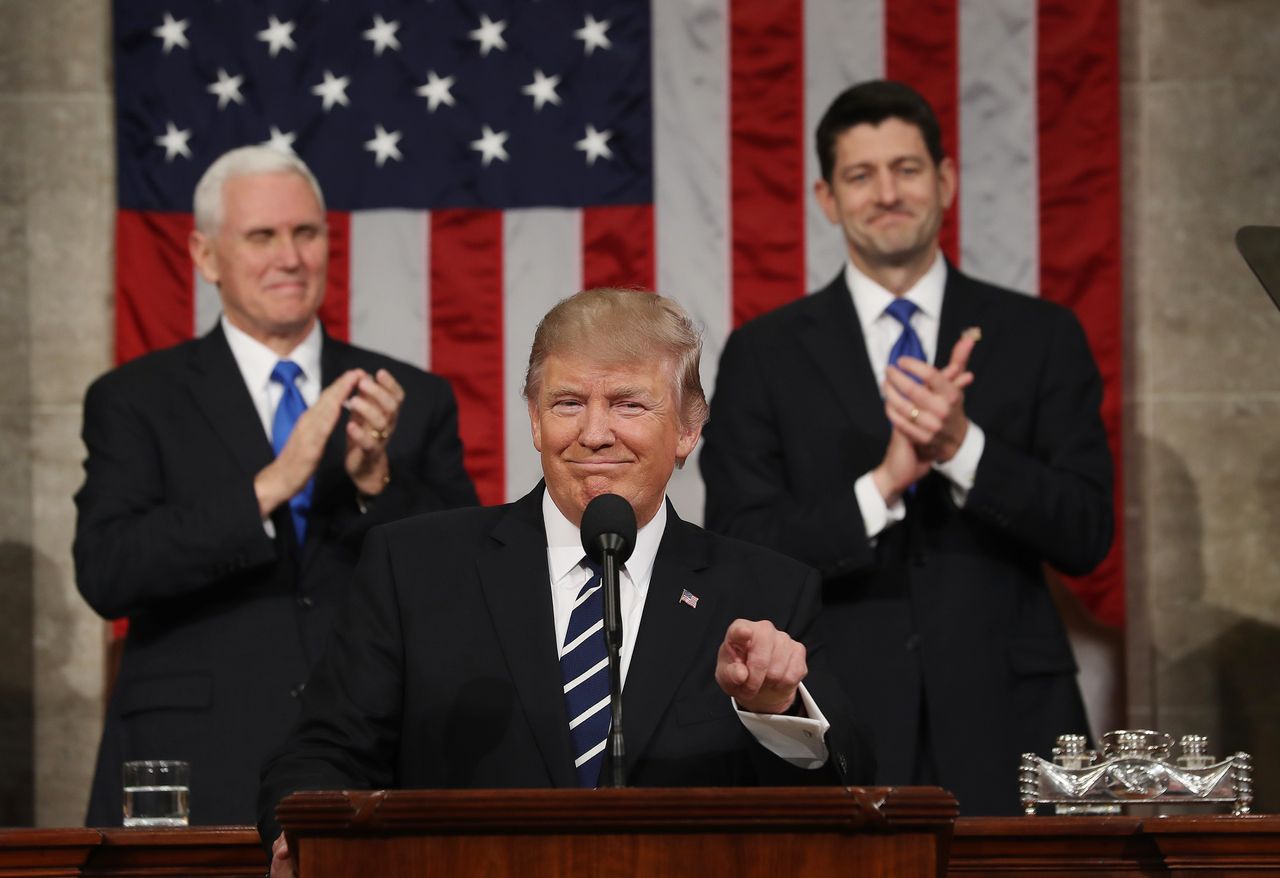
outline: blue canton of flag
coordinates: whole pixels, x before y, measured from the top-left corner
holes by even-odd
[[[576,207],[652,202],[653,157],[650,88],[650,13],[648,3],[407,0],[360,3],[305,0],[119,0],[114,4],[120,207],[138,210],[189,210],[195,181],[213,159],[234,146],[265,142],[296,151],[316,173],[331,209]]]

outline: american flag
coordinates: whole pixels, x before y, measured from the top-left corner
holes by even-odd
[[[612,284],[653,287],[682,301],[706,329],[703,381],[711,389],[722,341],[735,324],[825,284],[844,263],[844,243],[813,203],[812,131],[830,99],[848,84],[879,76],[908,81],[938,109],[946,147],[961,166],[959,199],[943,230],[948,256],[971,274],[1070,305],[1084,322],[1107,385],[1104,415],[1119,464],[1121,365],[1118,18],[1115,0],[296,0],[117,0],[114,7],[119,174],[116,352],[119,362],[206,331],[218,315],[217,293],[197,278],[186,251],[193,185],[214,157],[233,146],[266,141],[296,151],[315,170],[328,200],[332,253],[323,319],[330,333],[444,374],[455,384],[468,468],[488,504],[522,495],[540,475],[519,390],[535,322],[555,301],[583,287]],[[1072,585],[1103,620],[1121,621],[1123,539],[1098,573]],[[669,493],[683,517],[701,521],[702,491],[695,462],[678,472]]]
[[[682,589],[682,593],[679,602],[692,608],[696,608],[699,598],[695,595],[686,589]]]

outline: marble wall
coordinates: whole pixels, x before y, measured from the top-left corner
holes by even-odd
[[[1280,56],[1280,10],[1272,0],[1122,0],[1127,365],[1126,456],[1129,556],[1128,721],[1136,725],[1212,734],[1219,752],[1248,749],[1258,758],[1259,805],[1280,809],[1280,689],[1265,682],[1280,663],[1280,467],[1270,453],[1280,445],[1280,317],[1234,251],[1232,237],[1239,224],[1280,224],[1280,91],[1275,86],[1274,59]],[[70,558],[74,514],[71,497],[80,480],[79,403],[88,380],[111,365],[113,142],[110,93],[109,4],[102,0],[0,0],[0,194],[0,520],[0,823],[75,824],[82,815],[102,710],[104,627],[75,593]]]
[[[0,823],[76,824],[82,820],[102,712],[104,625],[85,605],[75,590],[70,551],[75,516],[71,498],[80,481],[79,404],[88,381],[111,365],[113,138],[110,95],[109,4],[100,0],[0,0],[0,167],[0,443],[0,662]]]
[[[1280,664],[1280,453],[1280,381],[1280,315],[1234,249],[1235,229],[1246,224],[1280,225],[1280,90],[1276,86],[1275,60],[1280,52],[1280,7],[1270,0],[1129,0],[1123,7],[1123,83],[1127,353],[1129,370],[1126,450],[1129,503],[1129,711],[1132,724],[1178,733],[1197,730],[1211,735],[1214,752],[1250,751],[1255,757],[1260,809],[1280,810],[1280,688],[1267,682]]]

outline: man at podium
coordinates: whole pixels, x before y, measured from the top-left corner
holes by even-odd
[[[541,455],[544,480],[523,498],[505,506],[420,516],[370,532],[347,611],[302,697],[302,718],[281,750],[264,767],[259,806],[263,841],[276,839],[273,875],[293,870],[273,815],[287,794],[304,789],[590,787],[609,777],[604,750],[610,714],[606,663],[579,654],[603,643],[598,576],[585,561],[579,528],[589,500],[609,492],[623,497],[634,510],[638,531],[620,576],[621,660],[627,782],[636,786],[698,786],[862,782],[872,769],[840,689],[828,676],[812,632],[819,607],[819,579],[813,571],[772,551],[712,534],[681,520],[665,495],[668,479],[695,448],[708,410],[699,379],[700,337],[684,310],[670,298],[633,290],[585,290],[557,304],[537,328],[524,386],[534,445]]]

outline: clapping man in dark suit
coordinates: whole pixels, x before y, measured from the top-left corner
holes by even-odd
[[[454,400],[447,382],[413,367],[329,338],[316,318],[326,286],[328,243],[322,194],[311,172],[295,156],[260,146],[233,150],[211,164],[196,188],[191,254],[200,272],[218,287],[224,314],[206,336],[132,361],[97,380],[86,395],[83,434],[88,451],[74,546],[78,588],[103,617],[130,619],[120,672],[108,709],[87,818],[89,825],[120,824],[122,761],[143,758],[182,759],[191,764],[193,823],[251,823],[260,763],[297,717],[297,698],[324,643],[369,527],[412,513],[476,503],[476,494],[463,467]]]
[[[1100,417],[1101,381],[1080,326],[1068,309],[968,278],[942,257],[937,235],[956,190],[955,163],[943,154],[937,118],[919,93],[897,82],[869,82],[849,89],[834,100],[816,131],[821,170],[815,192],[826,216],[845,233],[849,262],[827,288],[746,324],[731,335],[722,356],[701,465],[707,491],[706,524],[713,530],[775,548],[820,569],[825,584],[822,625],[836,671],[873,734],[880,783],[938,783],[956,793],[963,814],[1016,813],[1019,755],[1031,751],[1047,755],[1059,733],[1087,731],[1073,655],[1045,582],[1044,563],[1072,575],[1089,571],[1104,558],[1112,538],[1112,465]]]
[[[763,548],[716,536],[681,520],[665,497],[667,481],[698,441],[706,410],[698,369],[701,341],[684,311],[669,298],[632,290],[595,290],[565,299],[544,318],[535,335],[525,386],[534,444],[541,456],[544,480],[522,499],[506,506],[421,516],[374,530],[368,539],[349,609],[303,697],[303,719],[264,773],[259,816],[263,839],[276,840],[273,875],[289,875],[293,866],[274,820],[274,807],[289,793],[302,789],[546,787],[595,786],[603,769],[609,710],[607,679],[600,699],[578,694],[608,669],[574,667],[579,650],[603,645],[597,581],[586,566],[579,529],[587,503],[603,493],[618,494],[630,503],[640,529],[621,576],[622,672],[627,778],[636,787],[821,783],[866,779],[869,770],[838,685],[827,677],[812,629],[818,610],[818,576],[807,567]]]

